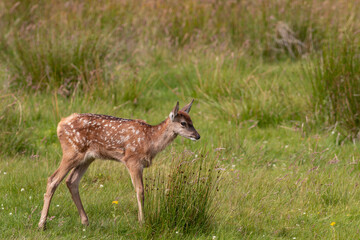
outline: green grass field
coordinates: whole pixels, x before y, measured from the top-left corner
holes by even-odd
[[[113,1],[20,1],[4,0],[0,5],[0,239],[358,239],[360,226],[360,36],[360,5],[359,1],[265,1]],[[164,120],[178,101],[182,106],[195,99],[190,115],[202,139],[196,142],[179,137],[154,160],[152,166],[144,171],[146,189],[145,200],[145,225],[138,225],[136,196],[127,169],[120,163],[98,160],[91,165],[80,184],[80,194],[90,222],[89,227],[82,226],[74,203],[64,181],[57,189],[51,204],[46,232],[37,229],[48,177],[55,171],[61,161],[61,149],[56,134],[56,127],[61,118],[76,112],[96,113],[143,120],[155,125]],[[184,168],[177,168],[184,161],[189,162]],[[167,197],[167,188],[171,188],[171,198]]]

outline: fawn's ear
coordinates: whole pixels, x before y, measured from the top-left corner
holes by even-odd
[[[192,101],[181,109],[181,111],[185,111],[183,112],[189,113],[191,108],[194,101],[194,98]]]
[[[179,102],[177,102],[176,106],[174,108],[170,113],[169,116],[172,121],[174,121],[174,120],[178,113],[179,109]]]

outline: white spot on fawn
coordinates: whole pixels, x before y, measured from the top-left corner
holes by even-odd
[[[135,151],[137,149],[135,147],[129,144],[128,143],[126,147],[132,151]]]
[[[130,138],[130,136],[128,135],[125,137],[121,137],[121,140],[125,142],[129,140]]]

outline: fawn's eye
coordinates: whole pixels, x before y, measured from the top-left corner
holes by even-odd
[[[185,127],[186,126],[186,122],[181,122],[181,125]]]

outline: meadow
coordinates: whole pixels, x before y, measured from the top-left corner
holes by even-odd
[[[360,217],[360,1],[334,0],[222,1],[122,0],[89,1],[31,0],[21,1],[3,0],[0,6],[0,239],[358,239]],[[74,203],[64,181],[57,189],[51,204],[46,232],[37,229],[48,177],[55,171],[61,160],[61,149],[56,134],[57,122],[72,113],[96,113],[143,120],[153,125],[164,121],[178,100],[182,106],[195,99],[190,115],[202,139],[196,142],[179,137],[154,160],[152,166],[144,171],[145,192],[145,224],[139,226],[135,192],[125,166],[116,162],[97,160],[92,164],[80,183],[80,194],[91,225],[82,226]]]

